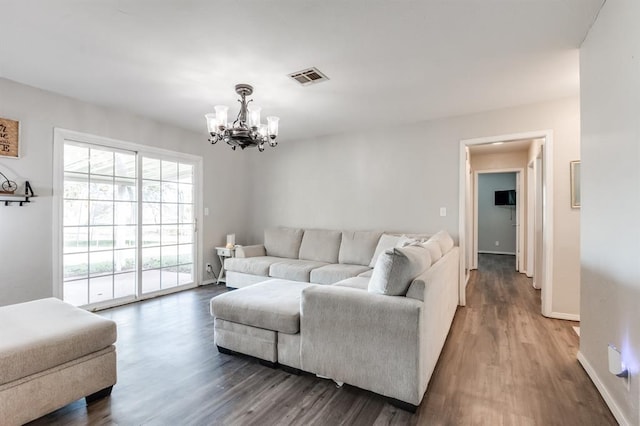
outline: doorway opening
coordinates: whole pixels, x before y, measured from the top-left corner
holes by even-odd
[[[492,254],[512,257],[514,270],[520,271],[523,265],[522,258],[524,239],[522,233],[522,222],[521,192],[523,173],[521,169],[508,169],[497,171],[474,171],[474,208],[473,221],[474,225],[473,248],[473,264],[471,269],[477,269],[479,264],[478,259],[479,254]]]
[[[461,254],[460,263],[460,306],[466,303],[465,291],[471,270],[478,268],[478,252],[513,252],[515,256],[515,270],[534,278],[534,287],[541,289],[542,314],[547,316],[551,313],[553,236],[552,193],[552,130],[534,132],[463,140],[460,145],[459,236]],[[485,237],[478,222],[478,191],[483,175],[515,173],[515,188],[493,189],[492,207],[496,208],[496,191],[516,191],[513,205],[496,211],[506,213],[516,239],[515,246],[505,250],[502,240],[493,238],[483,242],[479,241]],[[487,204],[487,193],[483,201]]]

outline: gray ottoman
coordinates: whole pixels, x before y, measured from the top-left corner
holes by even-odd
[[[72,306],[53,297],[20,304],[0,307],[0,412],[2,416],[2,425],[19,425],[40,417],[83,397],[90,401],[110,394],[112,386],[116,383],[116,353],[113,344],[116,340],[116,324],[112,321]]]
[[[300,303],[302,290],[314,284],[278,279],[273,279],[222,294],[213,298],[210,303],[211,313],[214,317],[215,343],[222,353],[231,351],[249,355],[275,365],[279,364],[300,369]]]

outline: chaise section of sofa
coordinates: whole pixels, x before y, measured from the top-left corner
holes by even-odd
[[[405,409],[414,410],[421,402],[447,336],[458,302],[459,250],[446,232],[439,232],[427,241],[405,241],[402,246],[381,250],[370,242],[367,257],[350,260],[376,264],[371,277],[351,276],[330,285],[321,285],[281,279],[272,279],[215,297],[211,302],[211,313],[215,318],[215,341],[222,353],[238,352],[254,356],[268,363],[305,371],[381,394],[391,399],[393,403]],[[311,277],[320,270],[350,264],[329,264],[311,271]],[[388,237],[383,245],[398,240]]]

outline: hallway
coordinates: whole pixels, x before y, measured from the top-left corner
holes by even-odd
[[[578,323],[546,318],[541,315],[540,292],[532,287],[530,279],[514,270],[514,256],[480,254],[478,271],[473,271],[467,289],[467,306],[458,310],[453,326],[424,400],[420,408],[419,423],[433,425],[613,425],[617,424],[595,387],[576,359],[579,341],[572,327]]]

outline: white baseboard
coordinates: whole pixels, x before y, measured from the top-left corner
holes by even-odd
[[[596,387],[619,424],[622,426],[627,426],[631,424],[625,417],[621,410],[591,365],[579,350],[576,357]]]
[[[515,252],[511,252],[493,251],[480,251],[479,249],[478,253],[485,254],[490,254],[509,255],[514,255],[514,257],[516,253]]]
[[[558,312],[552,312],[546,317],[557,319],[573,321],[579,322],[580,320],[580,315],[578,314],[573,314]]]
[[[201,285],[217,284],[217,280],[215,279],[211,279],[209,280],[203,281]]]

